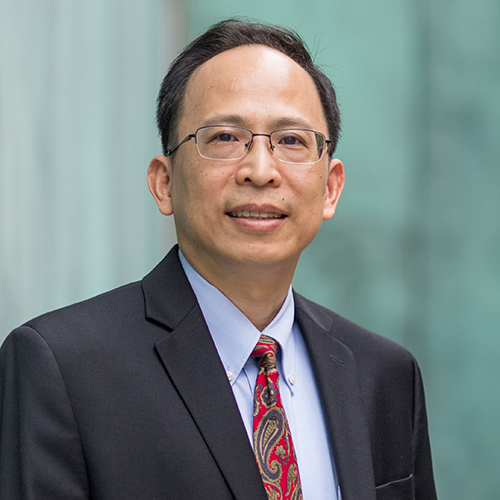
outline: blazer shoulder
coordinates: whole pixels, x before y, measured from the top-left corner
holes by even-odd
[[[102,319],[106,317],[114,316],[124,314],[129,310],[138,304],[144,302],[140,281],[127,284],[95,296],[63,307],[43,314],[28,321],[20,326],[28,326],[36,330],[42,329],[63,323],[71,323],[73,327],[77,320],[89,320],[92,318],[97,318]]]
[[[112,337],[118,335],[122,332],[138,326],[144,322],[145,315],[144,298],[140,282],[134,282],[85,300],[45,313],[26,322],[12,331],[9,337],[15,337],[28,329],[33,330],[45,340],[49,346],[67,346],[76,341],[82,348],[87,343],[97,345],[107,337]]]
[[[173,325],[186,315],[186,311],[193,307],[196,299],[188,300],[190,290],[177,255],[177,250],[175,246],[164,259],[146,276],[140,281],[130,283],[88,299],[44,314],[28,321],[20,326],[37,332],[51,348],[61,347],[70,350],[77,348],[95,351],[100,349],[125,348],[132,339],[139,343],[143,340],[147,340],[148,345],[162,337]],[[16,336],[21,328],[12,331],[11,336]]]
[[[308,315],[325,330],[328,334],[332,336],[350,349],[357,360],[364,359],[368,359],[389,360],[396,359],[406,363],[414,363],[415,359],[409,351],[398,343],[371,331],[355,323],[327,308],[307,299],[299,294],[295,293],[295,297],[296,309]]]

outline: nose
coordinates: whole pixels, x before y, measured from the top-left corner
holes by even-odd
[[[279,160],[275,157],[268,134],[254,134],[253,140],[247,153],[242,159],[240,167],[236,175],[237,182],[241,184],[248,183],[252,183],[258,186],[262,186],[270,184],[275,187],[281,184],[281,174]]]

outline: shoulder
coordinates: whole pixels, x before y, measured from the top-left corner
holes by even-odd
[[[174,246],[164,259],[148,274],[140,281],[130,283],[85,300],[44,314],[28,321],[21,327],[29,327],[39,332],[60,331],[67,333],[70,331],[99,330],[112,327],[117,328],[134,325],[146,319],[146,302],[157,303],[164,307],[165,302],[179,294],[179,289],[184,290],[187,283],[177,256],[177,246]]]
[[[332,311],[295,293],[296,310],[299,314],[306,315],[319,325],[327,335],[346,346],[352,353],[361,371],[372,373],[381,369],[385,372],[399,369],[413,372],[416,364],[415,358],[407,349],[395,342],[379,334],[370,331],[360,326]]]
[[[134,282],[96,296],[44,314],[28,321],[23,325],[41,331],[59,326],[61,328],[74,328],[78,325],[87,325],[87,327],[107,322],[111,316],[115,322],[119,317],[121,318],[132,315],[139,310],[144,310],[143,306],[144,300],[140,282]]]
[[[42,315],[27,322],[12,332],[8,338],[9,343],[23,341],[26,337],[37,338],[45,343],[56,353],[73,358],[104,353],[127,356],[136,349],[148,349],[165,334],[166,330],[180,321],[193,306],[195,300],[177,256],[177,247],[174,247],[160,263],[146,276],[140,281],[130,283],[97,296]]]
[[[7,338],[5,343],[19,346],[30,345],[34,342],[41,346],[45,345],[56,353],[71,353],[74,357],[78,357],[78,352],[84,353],[109,347],[131,330],[144,330],[144,299],[140,282],[134,282],[91,298],[44,314],[28,321],[13,331]]]
[[[407,425],[412,419],[416,401],[423,402],[420,371],[414,356],[405,348],[393,341],[360,326],[330,310],[306,299],[296,294],[296,307],[297,317],[306,317],[313,323],[303,335],[309,339],[310,345],[333,346],[340,344],[348,353],[355,367],[353,373],[358,378],[366,409],[367,415],[376,416],[387,415]],[[370,421],[371,432],[376,434],[378,420]],[[328,341],[314,339],[315,336],[324,336]]]

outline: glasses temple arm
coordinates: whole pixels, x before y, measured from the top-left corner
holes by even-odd
[[[196,137],[196,134],[191,134],[187,136],[179,143],[179,144],[172,149],[169,150],[165,152],[165,156],[169,157],[170,156],[183,144],[191,139]]]

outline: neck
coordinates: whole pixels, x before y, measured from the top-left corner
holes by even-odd
[[[293,277],[297,261],[291,263],[279,264],[245,263],[231,264],[226,261],[217,267],[191,258],[183,250],[183,254],[190,264],[201,276],[218,289],[241,310],[259,331],[263,330],[276,316],[284,302]]]

